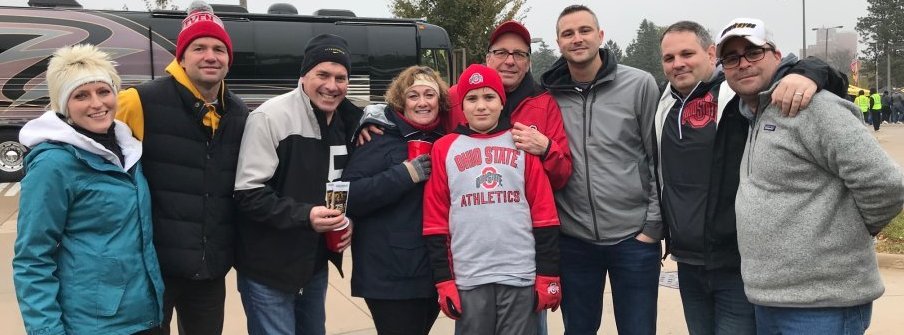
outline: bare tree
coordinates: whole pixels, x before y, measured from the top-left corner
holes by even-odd
[[[173,3],[173,0],[143,0],[145,6],[148,11],[168,9],[173,10],[177,10],[179,9],[177,5]]]
[[[828,58],[826,61],[828,64],[837,70],[847,75],[851,74],[850,64],[854,59],[855,55],[847,50],[837,50],[830,53]]]

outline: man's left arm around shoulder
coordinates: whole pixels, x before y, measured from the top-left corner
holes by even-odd
[[[794,64],[781,79],[772,94],[772,103],[780,107],[783,115],[795,117],[801,109],[807,108],[814,95],[819,91],[824,89],[843,98],[846,94],[848,85],[846,76],[819,59],[813,57],[809,57]]]
[[[659,198],[659,190],[654,157],[657,153],[654,150],[654,119],[660,96],[659,90],[651,74],[644,82],[637,94],[641,95],[637,106],[639,118],[638,122],[644,151],[642,156],[647,167],[648,185],[643,185],[648,193],[648,201],[645,221],[641,233],[637,238],[643,242],[652,243],[661,240],[664,235],[664,226],[662,222]]]
[[[825,62],[815,57],[809,57],[799,61],[789,70],[788,74],[799,74],[813,81],[816,85],[818,90],[826,90],[840,97],[847,98],[848,81],[847,76],[833,68]]]

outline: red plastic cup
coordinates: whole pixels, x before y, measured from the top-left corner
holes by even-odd
[[[410,160],[418,156],[425,154],[430,154],[432,147],[432,143],[427,141],[419,140],[411,140],[407,142],[408,144],[408,159]]]
[[[348,219],[346,219],[343,226],[332,231],[325,232],[326,245],[329,250],[333,252],[339,252],[339,245],[341,241],[342,236],[347,232],[350,222]]]

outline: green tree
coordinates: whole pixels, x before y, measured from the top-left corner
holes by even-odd
[[[856,29],[867,46],[864,53],[866,57],[860,58],[863,65],[861,72],[861,86],[876,86],[876,66],[878,62],[879,87],[885,87],[887,82],[887,64],[891,59],[891,73],[901,73],[904,69],[904,31],[904,0],[868,0],[868,15],[858,18]],[[892,75],[892,86],[904,86],[904,78]],[[864,84],[864,74],[870,78],[869,84]]]
[[[482,63],[485,59],[487,44],[492,29],[500,23],[512,19],[521,20],[528,9],[524,7],[526,0],[391,0],[389,6],[390,10],[394,16],[408,18],[424,18],[429,23],[445,28],[455,48],[466,48],[467,63]]]
[[[605,48],[606,48],[612,51],[612,52],[617,58],[620,62],[625,59],[625,57],[624,53],[620,47],[615,41],[610,39],[605,44]]]
[[[637,31],[637,35],[633,41],[627,46],[625,56],[621,63],[649,72],[653,75],[656,80],[658,85],[662,85],[666,81],[661,67],[660,36],[664,28],[657,26],[651,21],[644,19],[641,23]]]
[[[531,53],[531,72],[535,81],[539,83],[541,75],[551,68],[553,64],[558,58],[554,50],[547,45],[544,41],[541,41],[538,48]]]

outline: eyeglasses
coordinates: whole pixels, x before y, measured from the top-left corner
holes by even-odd
[[[728,69],[733,68],[739,66],[740,60],[742,57],[748,61],[749,63],[753,63],[762,60],[765,56],[766,52],[775,50],[771,48],[758,47],[749,49],[743,54],[734,54],[723,57],[720,60],[721,65],[722,63],[723,68]]]
[[[496,49],[494,50],[490,50],[489,52],[492,56],[498,60],[505,60],[509,55],[513,56],[514,60],[519,61],[525,61],[529,58],[530,54],[524,51],[517,50],[510,52],[504,49]]]

